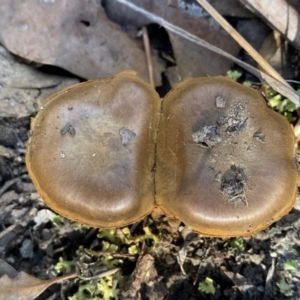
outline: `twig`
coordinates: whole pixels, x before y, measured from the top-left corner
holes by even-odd
[[[200,270],[202,266],[200,262],[198,268],[198,269],[193,282],[194,287],[198,281],[200,273]],[[202,255],[202,259],[208,256],[209,252],[210,252],[211,248],[207,248],[209,249],[206,249],[205,253]]]
[[[5,182],[5,183],[0,190],[0,198],[4,192],[11,186],[22,179],[19,178],[15,178],[13,179]]]
[[[270,75],[274,78],[281,82],[285,84],[287,84],[285,81],[277,71],[258,53],[240,34],[221,16],[206,0],[197,0],[198,3],[217,21],[231,36],[242,48],[244,48],[251,57]]]
[[[300,84],[300,81],[290,79],[286,79],[286,81],[291,83]]]
[[[63,251],[68,247],[66,245],[61,247],[55,249],[54,251],[53,249],[53,254],[56,254]]]
[[[300,118],[295,125],[294,128],[294,134],[296,138],[296,147],[297,145],[300,140]]]
[[[152,58],[151,57],[150,44],[148,32],[146,25],[142,29],[143,41],[145,49],[147,65],[149,80],[150,85],[154,87],[155,87],[154,81],[153,70]]]
[[[59,299],[60,294],[61,296],[61,291],[59,291],[53,294],[47,298],[45,299],[48,300],[54,300]]]
[[[188,276],[187,275],[185,271],[183,266],[186,258],[187,252],[187,246],[186,242],[185,242],[183,247],[180,250],[176,256],[176,258],[181,270],[181,272],[184,276]]]
[[[99,230],[96,228],[92,228],[84,238],[83,243],[85,243],[95,232],[96,234],[96,230],[97,231]]]
[[[179,264],[181,271],[183,275],[187,276],[186,272],[185,271],[183,266],[187,256],[188,246],[195,242],[199,241],[199,239],[201,239],[198,235],[194,238],[190,240],[187,240],[187,236],[183,238],[185,239],[183,247],[180,250],[176,256],[178,264]]]

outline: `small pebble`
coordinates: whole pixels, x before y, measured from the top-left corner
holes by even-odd
[[[216,107],[219,108],[225,108],[226,102],[226,101],[223,97],[219,96],[218,95],[215,99]]]
[[[32,258],[34,253],[33,252],[33,245],[30,239],[25,239],[22,243],[20,250],[20,253],[23,258]]]
[[[168,253],[165,257],[165,260],[168,265],[172,265],[175,261],[173,257],[169,254]]]

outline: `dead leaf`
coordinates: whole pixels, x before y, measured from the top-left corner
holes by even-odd
[[[290,5],[284,0],[273,0],[271,6],[267,1],[253,0],[240,0],[246,7],[260,17],[266,22],[274,29],[280,32],[296,49],[300,50],[300,34],[299,27],[300,17],[297,11]]]
[[[197,0],[198,3],[208,11],[210,15],[214,17],[222,26],[248,53],[264,70],[263,72],[240,60],[226,52],[205,41],[197,39],[198,44],[215,52],[220,54],[225,57],[229,58],[236,63],[260,79],[266,82],[275,90],[286,97],[291,101],[295,103],[296,107],[300,107],[300,97],[296,92],[282,77],[275,69],[271,67],[251,45],[220,15],[206,0]],[[196,37],[190,35],[189,38],[195,40]],[[188,33],[185,34],[188,36]]]
[[[65,280],[70,279],[77,277],[77,273],[74,273],[59,277],[47,280],[41,280],[30,275],[24,272],[20,272],[16,277],[12,278],[8,277],[7,275],[3,275],[0,279],[0,300],[30,300],[34,299],[50,286],[55,283],[58,283]]]
[[[10,277],[16,277],[18,274],[18,272],[10,265],[6,262],[4,260],[0,259],[0,277],[6,274]]]
[[[120,299],[125,300],[155,299],[160,300],[164,299],[168,291],[165,285],[162,280],[158,275],[154,265],[154,258],[149,254],[141,254],[138,260],[135,268],[129,279],[125,285],[120,295]]]
[[[138,42],[130,38],[119,26],[108,19],[103,9],[100,1],[83,1],[77,0],[69,1],[65,0],[57,1],[42,1],[30,0],[23,2],[16,0],[6,1],[0,0],[0,42],[13,53],[32,61],[58,66],[87,79],[106,78],[128,69],[137,71],[140,77],[147,80],[148,76],[145,55],[142,45],[142,41]],[[156,85],[159,85],[161,78],[161,72],[164,66],[156,60],[154,65]]]
[[[267,74],[238,59],[234,56],[227,52],[213,45],[191,33],[153,14],[152,14],[129,2],[129,0],[115,0],[124,4],[129,7],[152,19],[152,21],[156,22],[160,24],[170,31],[185,38],[188,41],[194,42],[194,43],[222,56],[229,59],[245,69],[261,80],[265,82],[271,86],[275,90],[286,97],[295,104],[297,108],[300,107],[300,98],[296,91],[283,80],[283,82],[274,78]],[[281,75],[276,72],[279,76]]]
[[[230,60],[226,60],[219,55],[201,47],[193,41],[187,39],[176,31],[169,27],[173,24],[180,29],[178,30],[186,31],[190,34],[198,37],[226,51],[234,56],[238,54],[240,48],[237,44],[228,34],[212,25],[210,19],[201,17],[174,5],[168,5],[167,1],[160,1],[146,0],[142,1],[136,0],[108,0],[105,5],[107,13],[115,22],[128,24],[135,27],[141,27],[147,24],[155,22],[161,25],[168,31],[175,56],[177,64],[176,73],[169,78],[172,85],[182,80],[193,77],[210,76],[224,74],[231,66]],[[202,8],[197,3],[198,10]]]
[[[1,82],[0,89],[0,117],[11,117],[20,118],[30,115],[38,110],[44,100],[53,93],[71,85],[78,83],[78,79],[45,74],[27,65],[20,62],[4,48],[0,45],[0,74]]]
[[[287,50],[288,50],[287,43],[282,37],[278,31],[274,31],[265,39],[259,52],[264,59],[276,70],[285,78],[292,78],[296,77],[294,64],[291,62],[292,58],[290,54]]]
[[[272,263],[267,273],[265,285],[265,295],[264,299],[268,299],[267,298],[268,293],[272,290],[272,281],[274,276],[275,268],[275,260],[273,257],[272,262]]]
[[[224,271],[225,275],[226,275],[231,279],[234,284],[238,289],[241,292],[245,295],[245,294],[248,290],[255,289],[255,287],[251,281],[240,274],[239,273],[235,273],[228,271]]]
[[[252,13],[243,6],[239,1],[240,0],[221,0],[223,1],[217,0],[211,0],[210,3],[212,6],[216,8],[221,15],[242,18],[253,18],[254,14]]]

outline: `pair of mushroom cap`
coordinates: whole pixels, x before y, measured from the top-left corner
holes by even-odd
[[[294,137],[292,129],[284,117],[268,108],[258,91],[239,85],[223,77],[189,79],[179,84],[161,101],[154,89],[136,76],[134,72],[126,71],[109,79],[84,82],[66,89],[54,95],[47,100],[32,123],[32,135],[28,142],[26,161],[30,176],[44,201],[56,212],[66,217],[91,226],[108,228],[125,226],[141,219],[158,206],[169,216],[177,218],[198,232],[214,236],[240,236],[249,235],[265,228],[288,212],[294,205],[299,177],[294,160]]]

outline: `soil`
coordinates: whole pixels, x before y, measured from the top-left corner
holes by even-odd
[[[139,299],[300,299],[300,274],[298,270],[300,246],[300,201],[289,214],[266,230],[247,238],[242,239],[240,246],[234,246],[238,239],[225,239],[204,237],[193,233],[182,224],[162,216],[158,218],[147,217],[144,222],[129,226],[134,235],[141,233],[146,225],[159,235],[159,241],[153,251],[150,245],[145,244],[146,250],[135,256],[126,256],[123,251],[127,246],[121,246],[118,252],[123,261],[121,271],[123,275],[130,275],[137,265],[135,272],[143,273],[145,264],[136,263],[145,256],[141,254],[149,252],[151,272],[140,282]],[[2,119],[0,135],[1,144],[0,171],[1,186],[0,193],[0,248],[1,258],[18,271],[24,271],[40,279],[47,279],[58,275],[54,268],[61,256],[66,260],[79,262],[78,251],[82,247],[93,250],[94,254],[85,259],[84,265],[89,274],[97,271],[101,266],[97,252],[101,247],[101,243],[108,239],[96,237],[98,230],[79,225],[64,219],[58,224],[41,216],[42,212],[49,211],[36,192],[27,173],[24,161],[25,146],[29,129],[30,117],[18,119]],[[78,290],[78,281],[71,280],[50,287],[36,299],[66,299]],[[215,290],[214,295],[199,291],[199,283],[204,282],[207,277],[212,279]],[[235,179],[243,172],[237,169],[232,171]],[[293,269],[288,269],[287,262],[297,266]],[[180,259],[183,250],[185,258]]]
[[[128,229],[133,238],[142,236],[137,243],[124,237],[124,231],[118,230],[113,234],[81,225],[55,215],[42,201],[30,179],[25,164],[26,141],[30,132],[30,119],[36,114],[29,109],[20,117],[5,117],[1,111],[0,126],[0,258],[19,272],[23,271],[37,278],[44,280],[77,270],[85,278],[92,278],[88,281],[78,280],[69,280],[51,286],[36,299],[41,300],[67,299],[78,292],[79,288],[88,282],[96,288],[98,282],[92,277],[106,271],[103,266],[111,261],[108,256],[112,257],[119,270],[119,274],[127,278],[127,282],[122,288],[119,282],[114,281],[113,288],[121,299],[163,299],[170,300],[223,299],[235,300],[244,299],[262,300],[281,299],[300,299],[300,200],[299,195],[292,211],[268,229],[246,238],[211,238],[196,234],[183,224],[160,214],[148,216],[141,222],[131,225]],[[234,166],[224,174],[217,173],[215,180],[219,182],[224,195],[231,202],[240,201],[246,205],[245,191],[247,181],[242,169]],[[234,136],[247,128],[247,119],[243,114],[244,107],[236,106],[229,115],[217,121],[219,126],[226,126],[227,135]],[[196,130],[193,137],[196,143],[209,148],[220,142],[220,137],[217,126],[208,124]],[[59,87],[56,82],[33,89],[27,85],[24,90],[36,93],[36,99],[52,87]],[[124,147],[134,138],[135,133],[125,128],[121,128],[120,133]],[[162,85],[158,89],[161,94],[165,94],[170,88],[170,81],[162,73]],[[61,134],[76,135],[75,129],[69,123],[61,129]],[[56,266],[62,259],[70,262],[70,270],[62,269],[58,272]],[[260,129],[252,136],[263,144],[265,136]],[[227,103],[220,97],[216,97],[216,106],[222,109]],[[159,55],[171,58],[166,49],[158,49]],[[85,293],[84,299],[94,299],[94,292]],[[12,95],[17,99],[16,106],[24,102],[24,95],[19,102],[17,93]],[[35,83],[39,78],[39,74],[32,74]],[[300,166],[300,152],[297,152],[297,161]],[[185,54],[186,47],[181,47],[185,58],[189,56]],[[14,73],[18,73],[17,65],[13,65]],[[36,111],[46,96],[37,104]],[[150,40],[155,37],[150,30]],[[77,82],[83,78],[71,78]],[[254,79],[248,74],[245,79]],[[56,69],[62,76],[62,70]],[[108,247],[104,252],[104,246]]]

